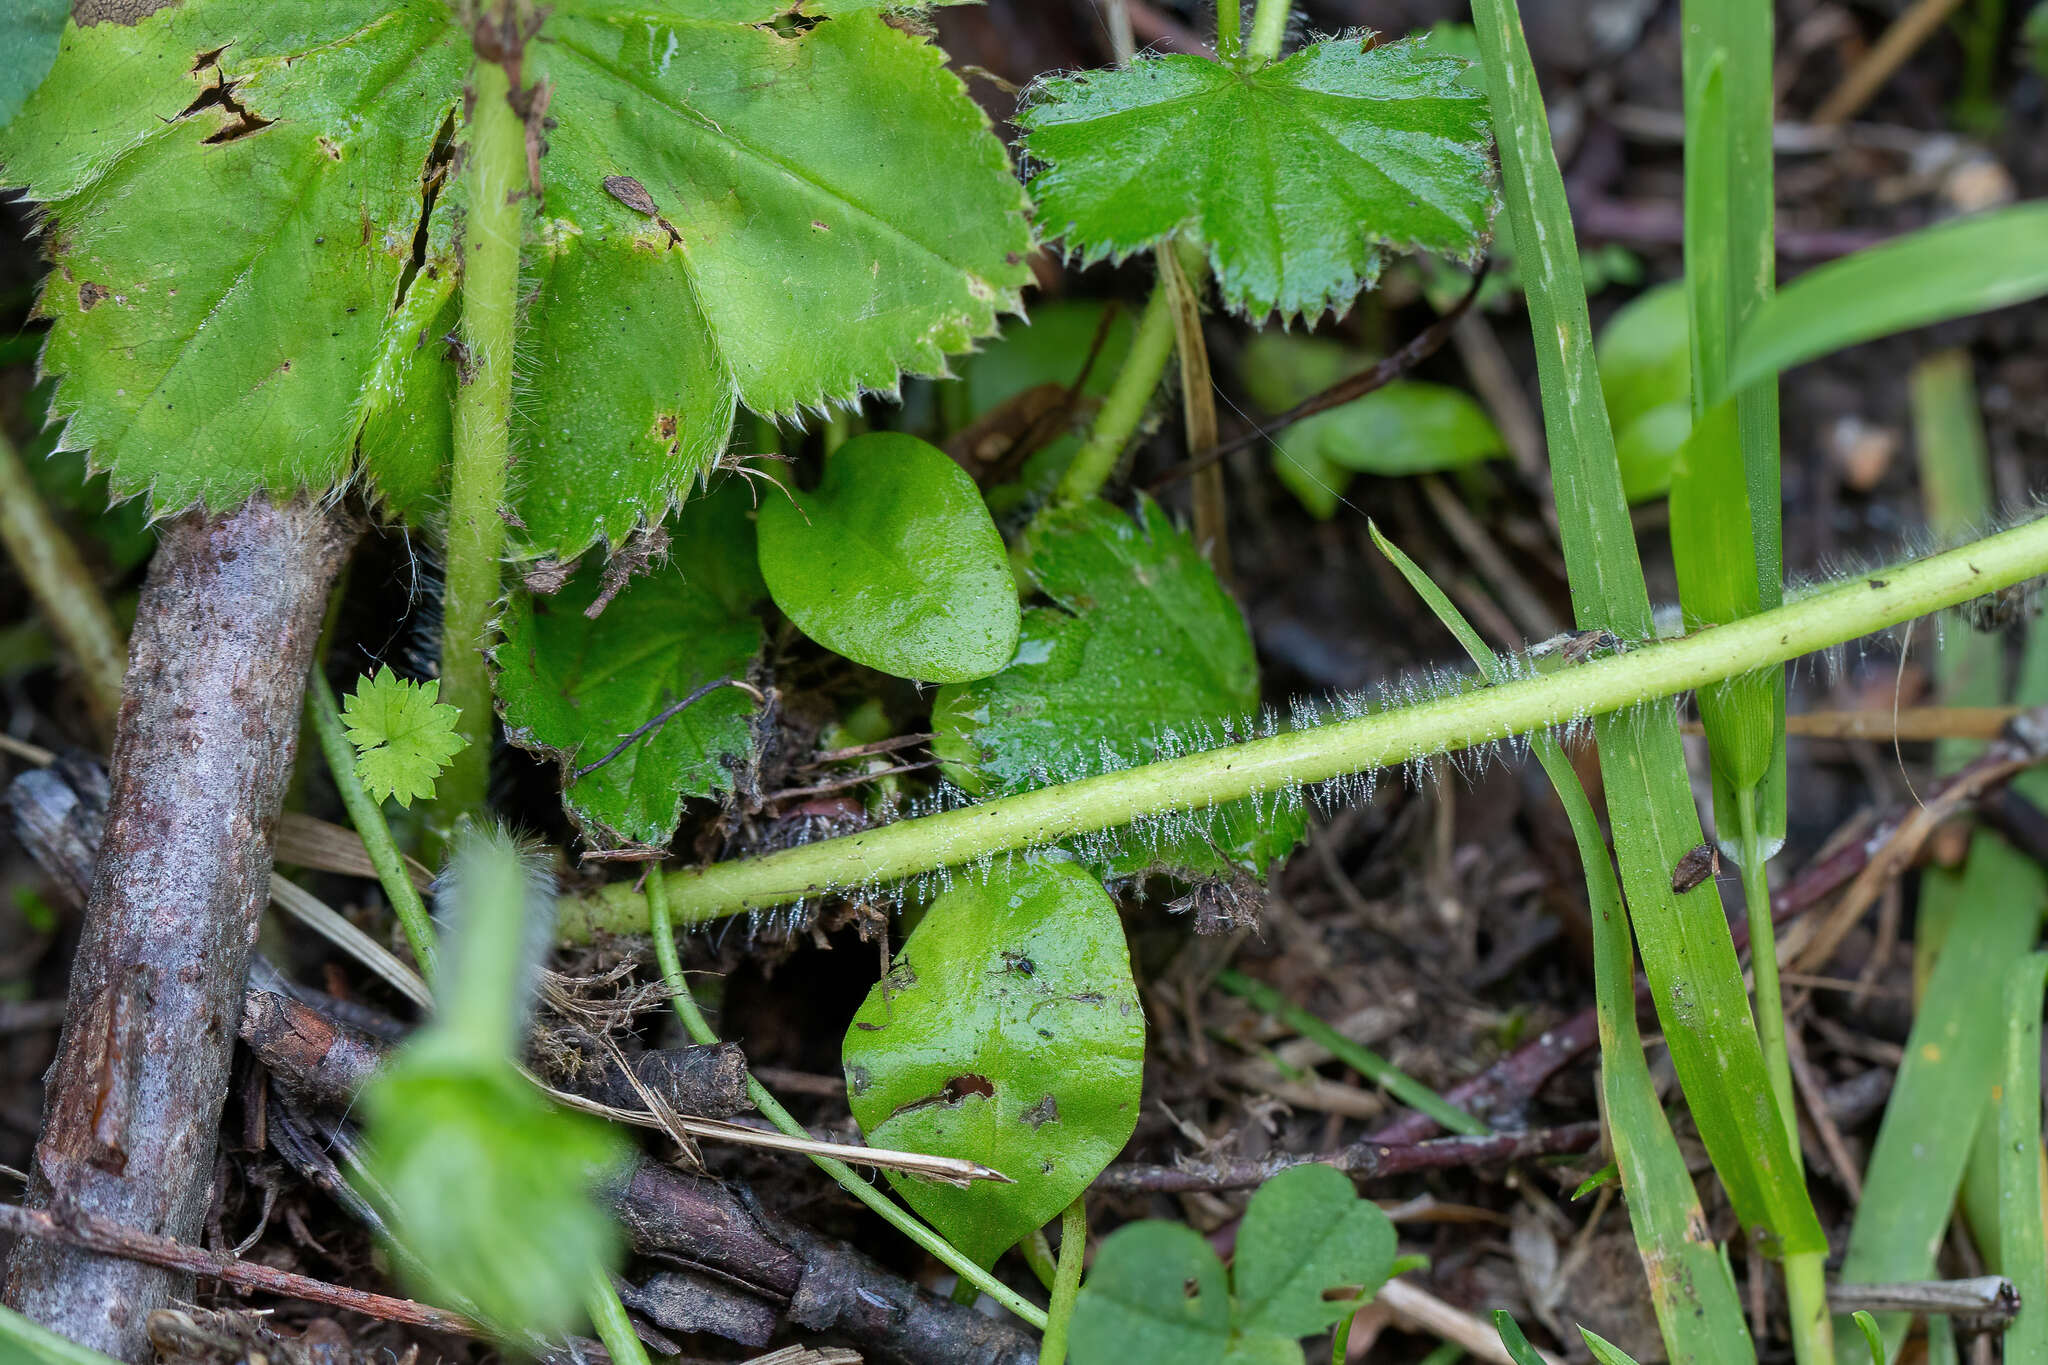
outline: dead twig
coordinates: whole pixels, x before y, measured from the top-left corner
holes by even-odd
[[[1094,1189],[1117,1193],[1181,1193],[1254,1188],[1284,1169],[1307,1164],[1327,1164],[1360,1180],[1543,1156],[1584,1152],[1600,1140],[1600,1123],[1591,1120],[1523,1133],[1504,1133],[1478,1137],[1456,1137],[1396,1146],[1363,1140],[1330,1152],[1269,1157],[1255,1160],[1187,1163],[1174,1166],[1128,1164],[1111,1166],[1098,1177]]]
[[[344,1287],[144,1232],[82,1211],[55,1212],[0,1203],[0,1227],[13,1235],[59,1244],[190,1275],[214,1279],[243,1290],[267,1293],[357,1312],[389,1322],[469,1336],[483,1336],[483,1330],[464,1316],[417,1302]]]
[[[571,780],[578,780],[614,761],[638,740],[658,731],[673,717],[713,692],[726,687],[734,687],[749,693],[759,705],[766,705],[767,697],[750,683],[731,677],[724,677],[702,685],[643,724],[620,738],[619,743],[597,760],[572,771]]]

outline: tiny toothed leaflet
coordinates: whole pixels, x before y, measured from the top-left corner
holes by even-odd
[[[1041,228],[1086,262],[1122,258],[1179,231],[1204,244],[1226,305],[1253,318],[1339,312],[1375,280],[1387,252],[1430,252],[1471,262],[1482,253],[1495,203],[1485,98],[1459,80],[1469,64],[1412,39],[1373,46],[1370,36],[1352,35],[1314,44],[1263,69],[1182,54],[1138,59],[1125,68],[1048,79],[1033,88],[1018,116]],[[1284,187],[1284,211],[1276,211],[1275,186]]]
[[[398,679],[387,665],[373,677],[364,676],[343,702],[343,721],[349,739],[357,752],[356,773],[374,800],[393,798],[407,808],[415,798],[432,799],[436,780],[453,756],[468,743],[454,731],[458,708],[438,701],[439,680],[431,680],[423,684]]]
[[[614,543],[679,500],[724,444],[737,403],[777,416],[897,386],[901,372],[935,373],[1018,306],[1030,241],[1023,194],[986,119],[932,44],[884,22],[882,3],[806,5],[818,21],[787,35],[772,24],[789,6],[740,0],[672,0],[653,7],[561,0],[526,53],[523,77],[547,85],[546,127],[533,130],[542,190],[527,212],[527,296],[520,334],[515,538],[522,553],[573,555],[598,538]],[[471,56],[466,32],[444,0],[185,0],[133,24],[68,25],[52,72],[0,136],[0,175],[38,207],[56,263],[38,307],[53,323],[45,353],[68,448],[89,449],[120,496],[148,493],[157,512],[340,484],[359,464],[386,505],[424,522],[436,518],[449,454],[449,402],[467,359],[447,342],[459,319],[455,230],[463,179],[447,175]]]

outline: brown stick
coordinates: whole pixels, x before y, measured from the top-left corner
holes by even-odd
[[[471,1336],[484,1335],[478,1326],[460,1315],[417,1302],[349,1288],[146,1233],[89,1214],[77,1213],[64,1216],[11,1204],[0,1204],[0,1229],[32,1241],[24,1245],[63,1245],[132,1263],[174,1270],[190,1277],[212,1278],[241,1289],[323,1304],[406,1325]]]
[[[303,688],[326,594],[357,530],[346,518],[302,498],[280,506],[260,496],[226,516],[191,513],[166,525],[139,606],[113,757],[110,806],[70,986],[67,1019],[50,1079],[31,1193],[33,1205],[64,1207],[157,1237],[190,1242],[201,1232],[218,1123],[257,919],[268,895],[272,835],[295,755]],[[145,1326],[149,1313],[193,1292],[189,1275],[51,1242],[28,1241],[9,1260],[6,1302],[87,1347],[138,1363],[153,1357]]]
[[[1584,1151],[1599,1141],[1601,1125],[1595,1120],[1524,1133],[1505,1133],[1476,1137],[1455,1137],[1396,1146],[1365,1140],[1326,1153],[1277,1155],[1265,1159],[1165,1166],[1137,1164],[1111,1166],[1097,1180],[1092,1188],[1117,1193],[1177,1193],[1253,1188],[1288,1167],[1307,1164],[1327,1164],[1358,1178],[1372,1178]]]

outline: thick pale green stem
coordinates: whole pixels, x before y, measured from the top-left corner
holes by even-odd
[[[435,930],[384,817],[381,806],[364,789],[355,769],[356,755],[344,729],[335,696],[317,665],[310,674],[307,711],[345,808],[405,934],[424,979],[432,986],[438,969]]]
[[[1169,290],[1162,279],[1153,289],[1126,357],[1085,441],[1060,481],[1056,494],[1061,502],[1075,502],[1094,496],[1111,476],[1128,441],[1142,419],[1163,376],[1174,347],[1175,321]]]
[[[1271,62],[1278,57],[1284,36],[1291,6],[1288,0],[1258,0],[1252,31],[1247,50],[1249,56],[1253,61],[1261,64]]]
[[[0,544],[14,563],[47,626],[70,657],[85,685],[86,702],[103,737],[110,740],[120,703],[126,656],[125,638],[75,547],[50,515],[15,447],[0,433]]]
[[[443,829],[482,808],[486,798],[493,718],[490,682],[483,652],[498,599],[506,529],[504,519],[523,198],[527,190],[524,127],[510,103],[510,85],[504,67],[478,60],[470,76],[473,100],[462,172],[468,182],[462,289],[462,377],[455,399],[441,670],[443,700],[459,708],[458,730],[469,742],[440,780],[437,807]]]
[[[1757,1027],[1772,1088],[1786,1129],[1795,1163],[1800,1159],[1799,1133],[1790,1065],[1765,859],[1758,834],[1755,788],[1745,788],[1735,793],[1739,823],[1738,838],[1743,855],[1741,866],[1750,935]]]
[[[1047,1315],[971,1260],[842,1161],[814,1154],[811,1160],[852,1195],[954,1271],[961,1281],[989,1295],[1018,1317],[1042,1331],[1047,1325]],[[659,864],[649,864],[647,881],[652,937],[657,963],[678,1016],[694,1042],[707,1047],[720,1041],[691,996],[675,944],[667,878]],[[807,1140],[810,1135],[758,1080],[748,1075],[747,1092],[761,1114],[786,1135]]]
[[[1088,1228],[1084,1193],[1076,1197],[1062,1216],[1062,1240],[1045,1328],[1039,1355],[1039,1365],[1064,1365],[1069,1325],[1081,1282]]]
[[[1388,767],[1638,705],[1834,646],[2048,572],[2048,519],[2039,519],[1964,547],[1884,571],[1881,577],[1856,577],[1770,612],[1497,687],[1479,687],[1437,700],[1119,771],[674,876],[669,885],[670,909],[680,922],[698,922],[788,903],[829,890],[878,883],[1127,824],[1144,816],[1217,805],[1247,795]],[[565,902],[565,934],[645,932],[648,923],[645,901],[617,896]]]

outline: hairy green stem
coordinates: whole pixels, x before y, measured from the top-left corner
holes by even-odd
[[[646,1350],[634,1329],[609,1273],[599,1265],[592,1268],[593,1283],[586,1297],[586,1307],[596,1331],[615,1365],[651,1365]]]
[[[1172,355],[1176,331],[1168,287],[1163,279],[1154,286],[1125,359],[1085,441],[1059,482],[1056,497],[1062,502],[1077,502],[1094,496],[1114,472],[1123,450],[1145,414]]]
[[[435,982],[438,965],[435,928],[411,879],[379,803],[372,799],[357,776],[355,751],[346,734],[333,691],[317,664],[311,671],[307,695],[308,714],[343,804],[402,928],[423,977],[430,986]]]
[[[5,435],[0,433],[0,544],[15,564],[43,620],[78,671],[92,716],[104,739],[111,739],[120,704],[127,655],[124,636],[80,555],[46,508],[21,457]]]
[[[1040,1331],[1045,1330],[1047,1315],[968,1257],[840,1160],[813,1154],[810,1159],[844,1189],[956,1273],[962,1282],[970,1284]],[[720,1042],[691,995],[675,943],[668,880],[659,863],[648,865],[647,883],[650,926],[657,965],[668,988],[675,1011],[693,1041],[708,1047]],[[750,1072],[747,1083],[748,1095],[762,1115],[787,1136],[808,1140],[811,1135]]]
[[[1289,0],[1258,0],[1253,23],[1253,28],[1247,49],[1248,56],[1257,64],[1270,63],[1278,57],[1284,37],[1291,7]]]
[[[1485,1136],[1492,1131],[1487,1125],[1404,1073],[1384,1058],[1343,1035],[1315,1015],[1290,1003],[1278,991],[1228,968],[1217,975],[1215,985],[1250,1002],[1255,1008],[1277,1017],[1302,1036],[1322,1046],[1336,1058],[1386,1090],[1399,1101],[1432,1118],[1447,1131],[1470,1136]]]
[[[2039,519],[1951,551],[1884,571],[1882,577],[1855,577],[1769,612],[1497,687],[1476,687],[1436,700],[1118,771],[672,876],[668,907],[679,922],[692,923],[785,904],[829,890],[883,882],[1131,823],[1141,817],[1218,805],[1237,798],[1431,757],[1591,716],[1613,713],[1840,644],[2048,572],[2048,519]],[[637,897],[611,896],[565,902],[563,931],[571,937],[647,931],[647,905]]]
[[[1044,1333],[1037,1365],[1064,1365],[1069,1327],[1081,1282],[1088,1230],[1084,1192],[1074,1199],[1062,1215],[1062,1238]]]
[[[1242,51],[1243,39],[1240,0],[1217,0],[1217,52],[1220,59],[1227,61],[1236,59]]]
[[[436,806],[442,831],[483,807],[487,793],[493,714],[490,682],[484,652],[500,590],[506,527],[503,517],[509,457],[509,424],[522,222],[521,201],[527,192],[524,127],[510,100],[510,84],[505,67],[479,59],[471,71],[472,108],[463,174],[469,181],[463,247],[461,336],[464,378],[455,395],[441,671],[443,700],[459,708],[457,730],[468,742],[440,780]]]

